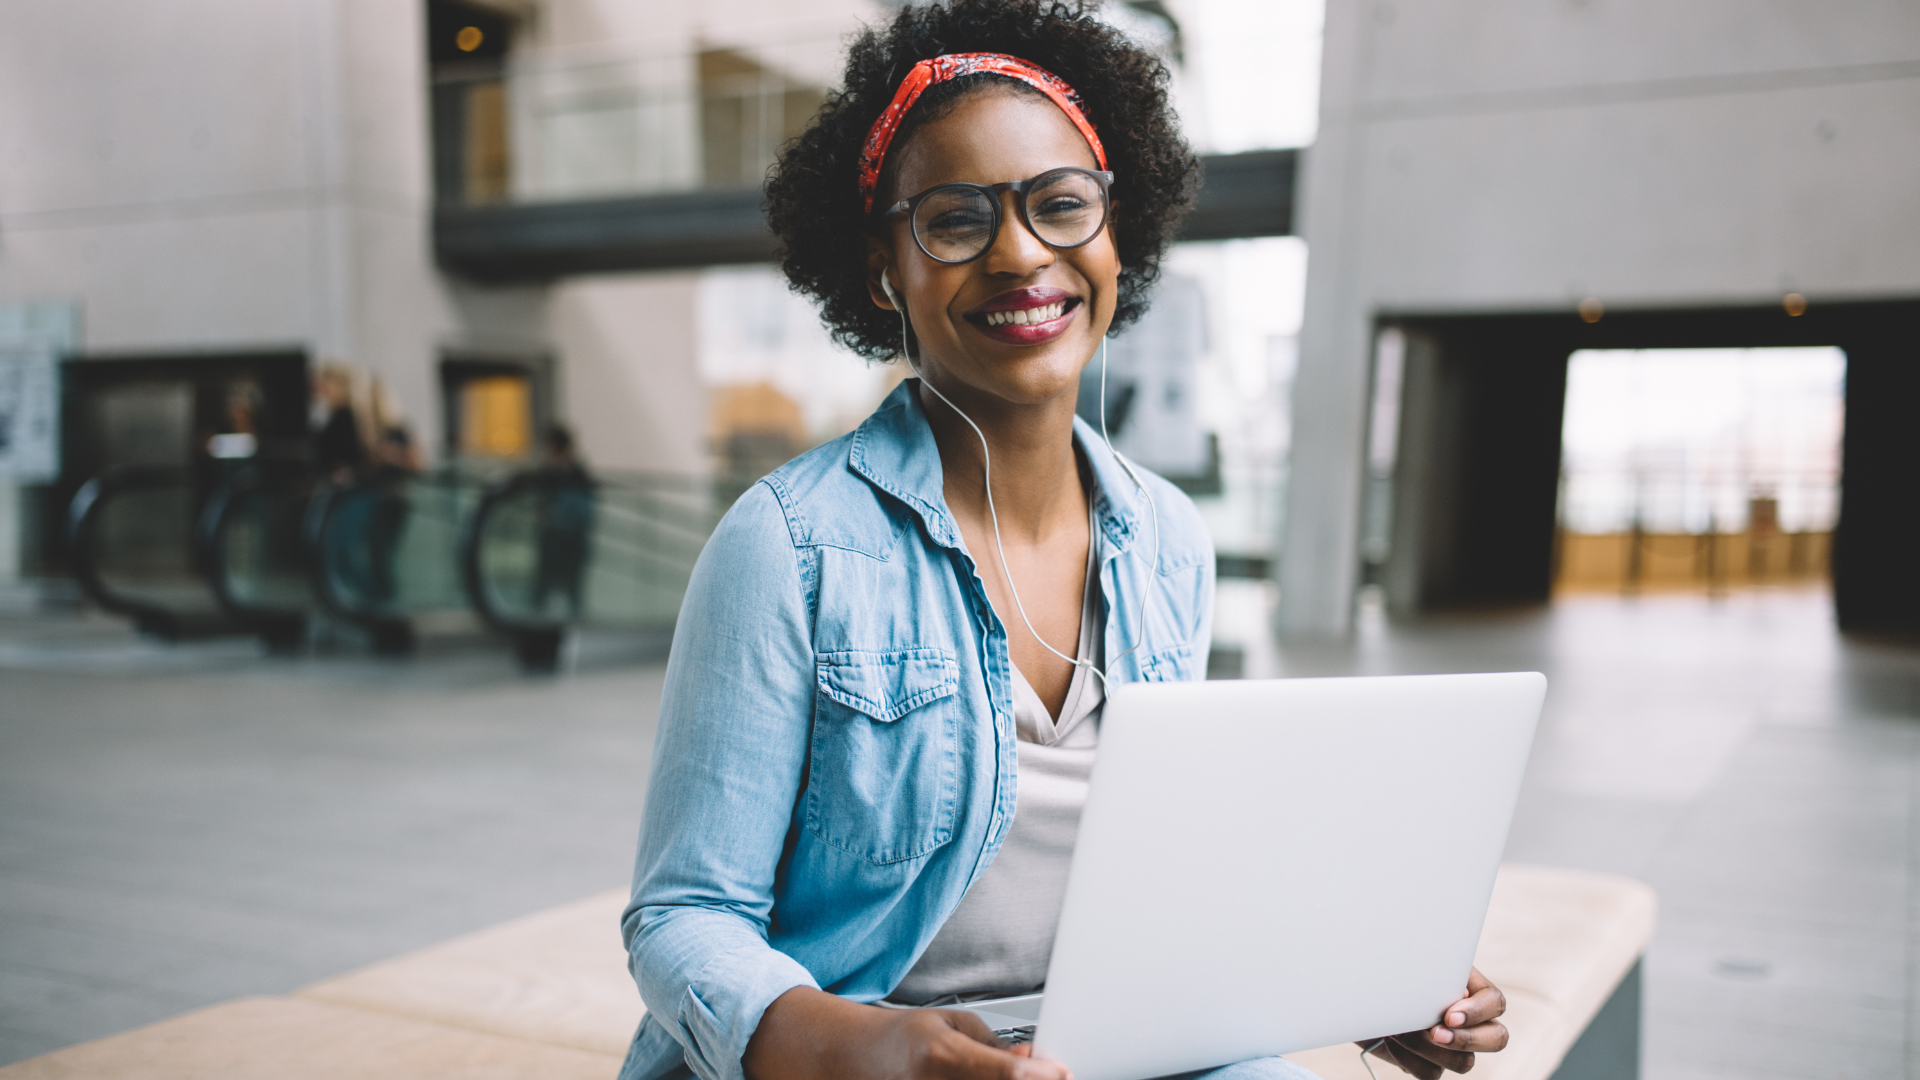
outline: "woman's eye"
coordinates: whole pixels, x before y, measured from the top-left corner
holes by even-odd
[[[983,230],[990,226],[990,219],[985,215],[973,211],[954,210],[937,213],[927,224],[928,229],[940,232],[953,233]]]
[[[1082,213],[1089,208],[1089,204],[1081,199],[1069,196],[1055,196],[1048,198],[1031,211],[1043,217],[1052,217]]]

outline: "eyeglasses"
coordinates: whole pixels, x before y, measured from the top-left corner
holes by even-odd
[[[1000,192],[1011,191],[1018,195],[1021,216],[1028,230],[1053,249],[1071,249],[1087,244],[1101,231],[1107,221],[1113,172],[1065,167],[1047,171],[1029,180],[987,185],[955,182],[938,185],[885,209],[882,218],[908,214],[915,242],[928,257],[947,264],[965,263],[981,256],[993,246],[1002,222]]]

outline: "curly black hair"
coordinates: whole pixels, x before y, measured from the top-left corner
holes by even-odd
[[[1095,0],[952,0],[902,8],[889,26],[862,30],[850,45],[843,86],[829,97],[802,135],[784,147],[766,185],[768,220],[779,243],[778,260],[793,290],[819,301],[823,321],[836,341],[872,360],[894,356],[900,333],[898,316],[874,305],[866,285],[868,220],[858,189],[858,159],[865,136],[915,62],[944,54],[976,51],[1005,53],[1030,61],[1058,76],[1077,91],[1106,151],[1114,175],[1112,222],[1121,268],[1111,334],[1143,315],[1166,249],[1198,189],[1200,164],[1182,136],[1168,96],[1169,72],[1157,58],[1094,16]],[[1025,84],[998,75],[975,74],[933,87],[918,101],[893,141],[889,158],[897,160],[913,129],[948,112],[966,95],[991,84],[1033,93]],[[883,202],[890,176],[882,175]]]

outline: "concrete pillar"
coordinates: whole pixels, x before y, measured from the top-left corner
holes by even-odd
[[[1279,631],[1287,637],[1337,638],[1350,632],[1360,564],[1359,539],[1364,484],[1370,329],[1359,291],[1363,130],[1354,119],[1361,102],[1370,7],[1352,3],[1330,3],[1327,8],[1319,126],[1314,146],[1306,153],[1302,193],[1303,231],[1309,251],[1307,292],[1292,406],[1292,446],[1283,541],[1277,574],[1280,592]]]

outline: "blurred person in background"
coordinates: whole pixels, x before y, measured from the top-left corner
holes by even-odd
[[[539,486],[538,553],[533,606],[544,613],[549,595],[556,592],[565,597],[570,617],[578,618],[582,611],[582,581],[590,549],[590,540],[595,514],[593,479],[578,458],[572,433],[565,427],[556,425],[548,430],[543,441],[544,460],[536,478]]]
[[[345,370],[336,366],[322,367],[314,380],[314,392],[319,423],[314,436],[313,456],[317,474],[337,484],[347,483],[367,464],[369,455],[352,405],[351,378]]]
[[[1085,6],[1020,0],[959,0],[909,8],[852,42],[842,89],[783,154],[768,184],[769,216],[792,287],[816,299],[836,340],[874,361],[903,355],[920,378],[904,381],[856,431],[780,466],[736,502],[700,556],[670,654],[625,935],[647,1012],[622,1071],[622,1079],[885,1080],[912,1077],[1069,1078],[1069,1068],[1003,1042],[973,1013],[933,1007],[1042,989],[1098,738],[1107,683],[1203,679],[1212,625],[1214,550],[1193,503],[1173,485],[1117,457],[1098,431],[1075,418],[1080,375],[1108,335],[1138,318],[1197,183],[1198,167],[1168,102],[1166,68]],[[1478,975],[1437,1026],[1382,1042],[1377,1051],[1425,1080],[1505,1045],[1502,997]],[[1284,1058],[1264,1058],[1209,1071],[1212,1080],[1278,1080],[1312,1075]]]
[[[201,434],[200,445],[222,474],[231,474],[249,468],[260,448],[258,420],[265,399],[257,381],[245,376],[228,384],[223,398],[224,416],[212,429]]]

